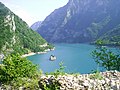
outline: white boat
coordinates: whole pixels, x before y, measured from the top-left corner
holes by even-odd
[[[53,61],[57,59],[56,58],[54,55],[51,55],[49,59],[49,60]]]

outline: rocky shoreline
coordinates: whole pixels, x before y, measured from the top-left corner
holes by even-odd
[[[42,87],[43,89],[43,84],[45,85],[46,83],[46,87],[48,85],[53,85],[55,83],[61,87],[57,90],[120,90],[120,72],[116,71],[107,71],[105,72],[100,72],[99,75],[96,75],[96,73],[94,74],[82,74],[84,75],[76,74],[71,75],[69,74],[64,75],[60,75],[57,77],[53,76],[55,75],[50,75],[46,76],[46,75],[41,76],[41,78],[39,82],[39,86],[41,89],[39,90],[43,90]],[[101,77],[101,78],[98,77],[102,76]]]
[[[21,57],[26,57],[31,56],[37,54],[44,54],[50,51],[52,51],[56,49],[54,48],[52,49],[46,49],[46,50],[42,52],[38,52],[34,53],[36,52],[31,52],[27,54],[22,55]]]

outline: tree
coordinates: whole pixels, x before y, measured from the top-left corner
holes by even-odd
[[[25,78],[23,77],[28,78],[34,78],[37,74],[37,70],[38,70],[36,65],[32,64],[33,63],[29,61],[25,58],[21,58],[21,56],[17,54],[16,55],[12,54],[13,55],[8,55],[3,61],[1,66],[0,64],[0,82],[5,82],[15,80],[18,78]]]
[[[106,68],[108,70],[116,70],[120,71],[120,55],[112,52],[112,51],[104,47],[100,47],[98,48],[92,52],[92,55],[95,60],[97,63],[99,65]]]
[[[95,44],[98,46],[100,46],[104,44],[103,40],[99,39],[97,40],[96,40]]]

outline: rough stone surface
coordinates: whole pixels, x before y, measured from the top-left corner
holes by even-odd
[[[103,72],[99,73],[99,76],[97,77],[94,76],[97,74],[85,74],[81,75],[79,74],[75,74],[69,75],[71,74],[62,75],[58,75],[57,79],[56,77],[51,75],[45,76],[46,75],[41,76],[41,80],[40,81],[39,86],[42,86],[42,83],[50,85],[52,81],[53,82],[54,81],[58,81],[58,82],[60,86],[60,90],[120,90],[120,72],[116,71],[105,71],[107,72]],[[100,75],[103,78],[99,78]]]
[[[7,86],[0,83],[0,90],[120,90],[120,72],[116,71],[107,71],[105,72],[100,72],[99,75],[95,73],[93,74],[72,74],[58,75],[57,77],[53,75],[44,75],[40,76],[39,81],[38,79],[39,89],[33,89],[25,88],[22,86],[17,89],[13,89],[12,86],[8,85],[7,87],[4,86]],[[52,89],[45,88],[45,86],[50,87],[52,87]],[[57,88],[57,89],[55,88],[56,86]],[[101,77],[103,78],[100,78]]]

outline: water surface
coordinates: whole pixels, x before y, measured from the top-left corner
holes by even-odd
[[[32,61],[34,64],[38,64],[43,71],[44,72],[52,72],[56,70],[58,67],[59,69],[59,63],[62,62],[63,62],[65,67],[65,72],[72,73],[90,73],[92,69],[93,70],[96,70],[98,67],[94,60],[93,59],[91,55],[91,53],[95,48],[95,46],[86,44],[55,44],[56,49],[53,51],[51,51],[45,54],[38,54],[31,56],[28,57],[28,59]],[[54,55],[58,58],[54,61],[50,61],[49,59],[50,55]],[[101,67],[100,69],[102,69]]]

